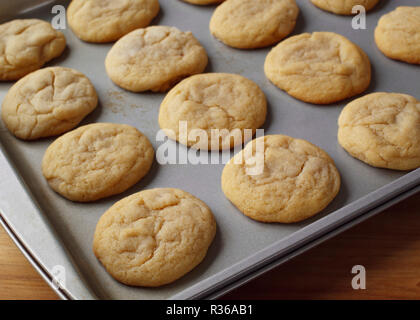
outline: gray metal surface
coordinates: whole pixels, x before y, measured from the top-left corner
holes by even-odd
[[[372,168],[349,156],[338,144],[336,138],[338,114],[348,101],[328,106],[316,106],[297,101],[268,82],[263,73],[264,60],[269,49],[245,51],[229,48],[211,37],[208,30],[208,23],[214,7],[193,6],[178,0],[160,0],[162,11],[153,24],[173,25],[183,30],[191,30],[207,50],[210,61],[207,72],[228,72],[241,74],[257,82],[265,93],[269,103],[269,114],[264,128],[267,134],[280,133],[309,140],[326,150],[335,161],[342,176],[342,187],[338,196],[324,212],[305,222],[289,225],[259,223],[244,217],[224,196],[220,187],[220,176],[224,165],[154,165],[151,172],[139,183],[123,194],[89,204],[79,204],[68,201],[53,192],[42,177],[40,167],[43,154],[53,139],[30,142],[17,141],[0,123],[0,209],[4,222],[47,279],[57,265],[65,266],[66,274],[66,285],[62,292],[63,297],[81,299],[99,298],[118,299],[142,299],[195,298],[208,297],[228,286],[232,281],[244,281],[251,274],[281,259],[355,220],[363,214],[368,214],[390,201],[395,201],[420,184],[420,169],[408,173]],[[155,187],[178,187],[190,192],[203,200],[210,206],[217,220],[218,232],[205,260],[188,275],[170,285],[153,289],[128,287],[117,282],[108,275],[94,256],[91,249],[92,238],[97,220],[115,201],[140,190]],[[135,94],[127,92],[114,85],[105,73],[104,60],[111,44],[87,44],[76,38],[70,30],[64,30],[68,44],[67,52],[50,64],[75,68],[85,73],[93,82],[100,98],[100,106],[83,122],[113,122],[133,125],[146,134],[157,149],[160,144],[155,138],[159,129],[157,121],[159,106],[164,94],[144,93]],[[297,0],[301,13],[294,34],[316,31],[333,31],[341,33],[361,46],[370,57],[373,68],[373,80],[368,92],[387,91],[407,93],[420,98],[420,67],[390,60],[380,53],[373,42],[373,31],[379,17],[399,5],[420,5],[420,0],[383,1],[367,18],[367,30],[352,30],[350,17],[341,17],[321,11],[305,0]],[[36,17],[50,21],[52,17],[49,6],[23,14],[18,17]],[[0,83],[0,99],[1,101],[12,83]],[[187,150],[179,146],[179,153],[185,154]],[[56,1],[64,5],[68,1]]]

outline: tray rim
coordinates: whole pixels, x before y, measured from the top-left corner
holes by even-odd
[[[71,254],[62,242],[61,238],[57,236],[56,230],[50,222],[48,218],[44,217],[36,199],[13,163],[9,158],[6,150],[0,138],[0,176],[4,177],[0,182],[0,187],[7,186],[6,190],[0,189],[0,223],[24,255],[58,295],[62,298],[72,299],[73,300],[81,298],[86,299],[97,299],[97,297],[86,284],[81,273],[78,269],[78,266],[73,264]],[[49,253],[54,254],[55,260],[65,267],[66,277],[67,282],[65,287],[57,287],[53,282],[53,276],[51,272],[53,265],[41,257],[40,249],[40,245],[48,247]],[[28,230],[23,227],[29,225],[24,221],[18,220],[19,226],[14,219],[20,214],[19,218],[32,215],[32,231],[36,230],[37,236],[41,241],[37,248],[30,244],[29,236],[25,234]],[[5,194],[7,199],[12,199],[17,192],[19,195],[19,202],[8,201],[15,210],[11,209],[10,211],[3,207],[1,201]]]
[[[14,231],[8,224],[4,218],[1,211],[0,213],[0,224],[13,242],[24,256],[43,279],[59,297],[62,300],[73,300],[73,298],[66,292],[54,286],[53,283],[52,276],[45,270],[40,261],[39,261],[33,256],[28,248]]]
[[[241,286],[271,270],[317,246],[328,240],[333,238],[341,233],[346,231],[365,221],[382,212],[388,208],[410,197],[420,193],[420,184],[412,189],[371,210],[360,216],[322,236],[295,250],[281,258],[272,262],[238,280],[207,296],[206,299],[216,299]]]
[[[264,266],[287,255],[292,251],[296,250],[346,224],[368,213],[379,206],[384,205],[396,197],[400,196],[414,188],[420,186],[420,168],[418,168],[376,190],[321,218],[293,233],[289,236],[273,243],[267,247],[235,264],[229,268],[214,275],[173,296],[172,299],[198,299],[220,289],[230,283],[234,282]],[[199,290],[200,287],[208,287],[207,291]],[[211,282],[216,283],[212,287]]]

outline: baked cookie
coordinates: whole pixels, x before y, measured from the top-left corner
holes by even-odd
[[[291,37],[283,41],[270,51],[266,59],[264,68],[267,78],[278,87],[297,99],[314,104],[330,104],[356,95],[366,90],[370,84],[371,76],[371,68],[369,58],[358,46],[339,34],[328,32],[315,32],[311,34],[306,33]]]
[[[121,38],[112,48],[108,54],[105,62],[106,70],[110,78],[119,86],[127,90],[135,92],[148,91],[148,90],[161,92],[166,91],[179,81],[184,78],[194,74],[201,73],[206,67],[208,60],[207,55],[205,50],[191,32],[183,32],[174,27],[160,26],[153,26],[143,29],[138,29]]]
[[[123,192],[136,183],[150,170],[154,157],[154,150],[148,139],[135,128],[128,125],[105,123],[97,123],[84,126],[67,133],[55,140],[47,149],[42,162],[42,171],[44,176],[53,190],[72,201],[85,202],[93,201]]]
[[[328,154],[316,146],[304,140],[296,139],[282,135],[269,135],[254,140],[247,144],[244,150],[234,156],[226,165],[222,174],[222,188],[225,195],[239,210],[252,219],[264,222],[294,223],[309,218],[321,211],[334,199],[340,189],[340,177],[333,161]],[[263,159],[263,169],[257,174],[250,174],[246,171],[255,165],[255,161],[248,161],[254,157],[258,157],[258,146],[263,143],[260,155]]]
[[[81,39],[88,42],[95,42],[97,43],[110,42],[117,40],[128,33],[136,29],[148,26],[152,20],[159,12],[159,4],[158,0],[72,0],[67,10],[67,18],[69,25],[75,34]]]
[[[125,284],[134,286],[157,287],[173,282],[183,276],[197,266],[204,258],[216,232],[216,225],[213,215],[205,203],[190,194],[179,189],[160,188],[142,191],[125,198],[116,203],[99,219],[94,236],[93,247],[94,253],[111,275],[117,280]]]
[[[232,47],[244,49],[258,48],[268,46],[278,42],[284,38],[292,32],[295,26],[299,11],[299,9],[294,0],[227,0],[216,8],[210,22],[210,30],[213,35],[224,43]]]
[[[214,150],[229,149],[235,145],[243,142],[246,137],[245,129],[253,130],[251,136],[265,121],[267,110],[267,105],[265,96],[261,89],[252,81],[239,75],[222,73],[210,73],[196,75],[183,80],[168,93],[161,105],[159,115],[159,122],[160,126],[170,138],[198,149],[210,149]],[[193,133],[196,129],[206,130],[207,135],[203,141]],[[187,130],[180,128],[180,121],[186,121]]]
[[[0,25],[0,81],[16,80],[41,67],[47,62],[61,55],[66,46],[66,41],[64,35],[60,32],[52,28],[51,24],[42,20],[34,19],[26,19],[22,20],[14,20]]]
[[[217,4],[222,2],[225,0],[182,0],[184,1],[193,4],[200,5],[204,5]]]
[[[415,7],[398,7],[393,11],[381,17],[375,30],[375,41],[378,47],[387,57],[398,60],[414,64],[420,64],[420,6]]]
[[[379,0],[310,0],[313,4],[321,9],[337,14],[342,15],[353,15],[352,10],[354,6],[360,5],[364,7],[368,11],[375,7]]]
[[[9,131],[19,138],[26,140],[32,140],[40,138],[58,135],[70,130],[77,126],[83,118],[96,108],[98,101],[96,92],[92,84],[86,76],[75,70],[62,67],[49,67],[31,73],[21,79],[10,88],[3,101],[2,108],[2,118]]]
[[[405,94],[385,93],[380,92],[367,95],[351,102],[343,109],[338,121],[339,128],[338,133],[338,140],[341,146],[354,157],[372,166],[400,170],[410,170],[420,167],[420,102],[413,97]]]

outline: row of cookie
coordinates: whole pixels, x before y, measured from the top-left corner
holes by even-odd
[[[0,25],[0,81],[11,81],[19,79],[33,71],[37,70],[49,61],[60,56],[66,47],[66,40],[63,33],[53,28],[50,23],[37,19],[16,19]],[[67,20],[72,30],[80,39],[91,42],[108,42],[117,40],[124,35],[138,28],[147,27],[159,11],[159,5],[158,0],[136,0],[122,1],[118,0],[112,1],[92,0],[88,1],[80,0],[73,0],[67,8]]]
[[[19,138],[29,140],[58,135],[74,128],[82,119],[96,107],[98,100],[95,90],[88,79],[78,71],[60,67],[52,67],[29,73],[12,86],[4,99],[2,109],[2,118],[8,129]],[[117,42],[107,55],[106,68],[112,79],[121,86],[132,91],[155,90],[167,90],[181,78],[203,71],[207,64],[207,53],[191,33],[181,31],[172,27],[157,26],[135,30]],[[10,65],[4,74],[20,77],[24,74],[39,68],[41,64],[61,53],[65,46],[65,39],[61,32],[54,30],[49,23],[31,18],[30,20],[14,20],[3,25],[10,34],[6,40],[7,53],[14,43],[21,43],[37,53],[34,58],[37,64],[32,64],[30,68],[17,69]],[[241,128],[247,127],[254,130],[264,124],[266,113],[266,104],[264,95],[255,84],[243,78],[232,76],[227,77],[223,88],[235,90],[241,95],[232,106],[227,100],[223,104],[226,110],[220,109],[217,114],[214,110],[206,111],[204,107],[199,113],[207,113],[207,118],[212,117],[222,123],[214,126],[229,129],[236,128],[223,123],[229,121],[233,124],[240,120],[244,111],[249,121],[242,123]],[[214,84],[220,76],[207,75],[190,81],[193,89],[197,85]],[[246,91],[241,87],[250,88],[255,94],[254,101],[243,101],[246,97]],[[172,115],[165,121],[165,112],[161,112],[160,122],[163,126],[174,127],[170,122]],[[169,104],[168,111],[180,116],[179,120],[189,116],[180,114],[179,110],[173,110]],[[36,45],[30,38],[27,32],[38,35]],[[229,99],[229,94],[221,93],[225,99]],[[22,57],[27,63],[26,50]],[[10,56],[7,61],[14,62]],[[256,101],[256,108],[251,107]],[[228,120],[231,115],[235,119]]]
[[[94,253],[113,277],[126,284],[140,286],[160,286],[174,281],[188,272],[202,261],[215,234],[216,224],[210,209],[200,200],[187,193],[177,189],[151,189],[129,196],[114,204],[99,220],[95,231],[93,245]],[[247,148],[253,148],[258,141],[254,140],[225,166],[222,176],[222,188],[227,197],[247,215],[259,221],[295,222],[310,217],[323,209],[339,191],[340,177],[331,158],[319,148],[306,141],[281,135],[273,135],[260,138],[264,140],[264,172],[257,176],[249,176],[243,171],[246,159],[253,152],[247,152]],[[53,142],[46,151],[42,163],[42,171],[49,184],[56,192],[74,201],[91,201],[124,191],[143,177],[150,168],[154,153],[150,142],[136,129],[128,125],[97,123],[83,126],[63,135]],[[242,153],[244,157],[242,162],[235,161]]]
[[[271,50],[267,56],[264,68],[267,78],[277,86],[296,98],[308,102],[318,104],[330,104],[360,94],[368,88],[371,80],[371,67],[369,59],[362,49],[343,36],[332,32],[315,32],[311,34],[306,33],[294,36],[283,41]],[[206,67],[208,59],[205,50],[190,32],[182,32],[173,27],[159,26],[135,30],[117,41],[108,54],[105,63],[107,73],[116,84],[123,88],[134,92],[151,91],[166,91],[183,77],[202,72]],[[405,47],[402,42],[398,49],[394,45],[387,46],[389,36],[396,37],[393,33],[383,27],[380,21],[375,33],[376,40],[389,56],[414,63],[420,62],[420,44],[408,39]],[[420,15],[420,7],[400,7],[395,12],[399,18],[412,15]],[[412,30],[416,26],[409,23],[404,30],[397,32],[412,34]],[[391,18],[396,24],[403,24],[396,18]],[[392,50],[399,50],[399,55],[393,54]],[[232,0],[228,0],[218,8],[222,7]],[[244,39],[239,42],[245,44]]]
[[[299,13],[299,9],[295,0],[262,0],[258,1],[250,0],[186,0],[184,1],[202,5],[223,3],[216,8],[210,22],[210,31],[217,38],[226,44],[232,47],[244,49],[260,48],[272,45],[280,41],[291,33],[295,26]],[[360,5],[368,11],[375,7],[379,0],[354,0],[350,1],[338,0],[333,1],[319,0],[310,0],[313,4],[324,10],[339,14],[348,15],[352,14],[353,7]],[[393,20],[388,17],[387,20]]]
[[[234,48],[247,49],[266,47],[275,44],[290,34],[294,29],[298,15],[299,9],[294,0],[282,0],[278,1],[266,0],[262,1],[246,0],[227,0],[216,8],[210,22],[210,30],[213,35],[224,43]],[[420,43],[415,38],[420,29],[420,7],[399,7],[381,17],[375,30],[375,41],[379,49],[390,58],[420,65]],[[329,1],[321,0],[310,0],[316,5],[323,9],[342,14],[351,14],[351,9],[356,5],[362,5],[368,10],[372,8],[377,4],[378,0]]]
[[[310,0],[313,4],[322,9],[326,11],[341,15],[350,15],[354,14],[353,9],[356,5],[361,5],[368,11],[374,8],[378,4],[379,0],[336,0],[332,1],[328,0]],[[218,4],[226,0],[182,0],[190,3],[200,5],[205,5]],[[259,0],[265,3],[272,2],[272,0],[267,0],[263,1]]]
[[[214,150],[231,148],[246,141],[246,129],[253,133],[264,124],[267,112],[267,104],[265,96],[261,89],[252,81],[239,75],[220,73],[198,74],[187,78],[171,89],[162,102],[159,113],[159,125],[169,137],[182,143],[197,148]],[[96,108],[98,100],[94,87],[87,77],[75,70],[61,67],[50,67],[32,73],[21,79],[10,88],[2,103],[2,119],[8,129],[16,136],[22,139],[29,140],[59,135],[76,127],[84,117]],[[393,169],[408,170],[418,167],[419,142],[415,140],[418,136],[419,111],[417,99],[405,95],[376,93],[355,100],[344,109],[340,118],[340,130],[338,135],[340,142],[350,154],[372,165]],[[212,130],[227,131],[221,142],[213,137]],[[193,134],[198,128],[207,133],[204,141],[201,135]],[[180,137],[181,129],[185,129],[185,140]],[[404,159],[411,159],[412,165],[405,164]],[[361,154],[358,149],[364,150],[371,156]],[[385,148],[388,152],[376,150],[380,147]],[[179,127],[184,120],[186,128]],[[360,109],[352,105],[363,105]],[[372,161],[372,156],[378,159]]]
[[[194,148],[215,150],[231,148],[246,141],[246,130],[254,132],[264,124],[267,112],[267,105],[264,93],[254,82],[239,75],[220,73],[194,75],[184,80],[171,89],[162,102],[159,111],[159,125],[169,137],[181,143]],[[366,95],[351,102],[342,110],[338,123],[339,129],[337,134],[340,145],[354,157],[372,166],[397,170],[410,170],[420,167],[420,102],[414,97],[405,94],[380,92]],[[213,134],[213,130],[227,133],[219,140],[219,136]],[[197,128],[199,133],[205,131],[205,135],[197,134]]]
[[[334,33],[326,32],[314,32],[316,33],[298,35],[283,41],[268,54],[264,67],[266,75],[273,83],[293,96],[304,101],[321,104],[336,102],[363,92],[368,87],[371,78],[370,63],[365,53],[357,46],[344,37]],[[109,52],[106,59],[106,70],[113,81],[125,89],[138,92],[147,90],[166,91],[181,78],[193,74],[202,72],[207,64],[207,56],[204,49],[190,32],[182,32],[172,27],[158,26],[135,30],[118,41]],[[48,23],[38,20],[17,20],[7,23],[20,29],[25,26],[36,31],[40,29],[46,29],[53,34],[55,38],[43,47],[45,52],[55,51],[58,46],[65,47],[65,41],[61,34],[51,28]],[[24,117],[28,112],[21,107],[16,113],[22,112]],[[35,108],[33,113],[46,113]],[[50,33],[44,32],[44,37],[51,37]],[[22,138],[34,138],[23,134]],[[51,59],[51,55],[42,55]],[[25,68],[26,72],[30,69]],[[52,109],[50,104],[50,113]]]
[[[112,80],[123,88],[136,92],[149,90],[156,91],[166,91],[180,78],[203,71],[207,64],[207,55],[197,40],[189,33],[183,33],[174,28],[162,27],[152,27],[145,29],[139,29],[120,39],[111,50],[106,61],[107,71]],[[307,54],[303,56],[303,51],[314,51],[318,46],[318,56],[326,52],[333,56],[334,46],[344,47],[344,52],[336,52],[335,55],[343,56],[350,65],[350,70],[338,70],[338,76],[350,78],[358,77],[363,79],[357,82],[359,88],[352,90],[345,83],[345,91],[362,92],[370,80],[369,63],[362,50],[344,38],[326,33],[315,33],[298,35],[282,42],[272,50],[265,68],[267,76],[278,86],[292,94],[295,90],[290,68],[295,62],[298,73],[305,73],[305,78],[310,78],[325,71],[328,58],[320,59]],[[237,0],[228,0],[217,8],[211,21],[210,28],[214,35],[229,45],[244,48],[265,46],[278,42],[290,33],[295,25],[298,9],[294,2],[276,1],[266,6],[259,2],[233,3]],[[4,48],[0,54],[0,80],[15,80],[39,68],[51,59],[61,55],[66,45],[64,34],[55,30],[46,22],[35,19],[26,20],[16,20],[0,25],[0,41]],[[375,40],[381,50],[389,57],[413,63],[420,63],[420,44],[414,39],[420,27],[420,7],[400,7],[381,18],[375,31]],[[81,25],[81,29],[98,37],[113,32],[121,32],[111,40],[117,39],[131,30],[148,24],[159,8],[158,3],[149,6],[158,8],[153,10],[140,10],[140,13],[151,12],[146,20],[136,17],[122,23],[121,9],[122,3],[115,1],[110,9],[99,1],[90,1],[83,5],[84,1],[73,0],[68,9],[69,24],[80,38],[92,41],[81,35],[76,26]],[[329,103],[341,98],[308,97],[297,92],[294,96],[306,101],[317,103]],[[124,14],[134,13],[138,7],[147,5],[136,1],[131,4],[133,8],[123,10]],[[112,18],[106,17],[107,24],[103,24],[105,18],[95,17],[103,10],[110,11]],[[144,71],[153,75],[136,78],[134,74],[138,74]],[[276,11],[291,14],[287,18],[280,15],[271,16]],[[300,45],[304,48],[297,51],[300,55],[286,53],[296,49]],[[303,64],[318,63],[314,70]],[[260,28],[251,22],[255,19],[261,22]],[[162,66],[164,62],[170,69],[165,73]],[[236,28],[241,23],[251,27]],[[224,26],[221,22],[235,24],[231,26]],[[228,32],[244,32],[244,34],[228,34]],[[240,46],[233,45],[232,41],[239,42]],[[359,62],[362,64],[358,69],[355,65]],[[142,24],[131,23],[133,19]],[[90,23],[89,28],[81,22]],[[348,58],[346,54],[347,47],[350,53]],[[127,30],[120,26],[129,26]],[[349,93],[340,96],[349,97]],[[289,9],[283,11],[285,5]],[[228,19],[224,18],[232,12]],[[236,16],[243,13],[244,17]],[[232,10],[238,7],[242,10]],[[284,64],[286,69],[280,67]]]
[[[266,75],[270,81],[296,98],[307,102],[319,104],[327,104],[339,101],[358,94],[367,89],[371,79],[371,68],[369,59],[363,50],[346,38],[338,34],[330,32],[316,32],[312,34],[306,33],[291,37],[283,41],[268,53],[264,68]],[[146,28],[133,31],[116,42],[107,55],[105,62],[106,70],[111,80],[124,89],[135,92],[150,91],[166,91],[182,78],[195,74],[203,72],[207,64],[208,58],[205,50],[191,32],[183,32],[173,27],[163,26],[152,26]]]
[[[248,0],[228,0],[216,9],[210,25],[211,32],[218,38],[233,46],[248,48],[262,47],[276,43],[289,34],[294,29],[299,10],[294,0],[264,0],[260,1]],[[159,12],[159,5],[158,0],[136,0],[122,1],[118,0],[105,2],[100,0],[72,0],[67,11],[67,19],[72,30],[81,39],[88,42],[100,43],[116,41],[133,30],[146,27]],[[185,0],[195,4],[214,4],[222,2],[221,0]]]

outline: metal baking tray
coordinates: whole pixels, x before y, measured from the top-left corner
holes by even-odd
[[[270,48],[255,50],[240,50],[229,48],[213,38],[208,31],[208,23],[214,8],[190,5],[178,0],[160,0],[161,12],[152,24],[173,25],[182,30],[191,30],[207,50],[210,62],[206,72],[227,72],[241,74],[255,81],[266,94],[269,106],[268,118],[264,127],[266,135],[280,133],[309,140],[327,151],[335,161],[342,177],[342,187],[337,197],[322,213],[304,222],[289,225],[259,223],[244,216],[223,195],[220,185],[220,177],[223,165],[154,165],[151,171],[143,180],[123,194],[88,204],[70,202],[53,192],[42,177],[40,166],[44,152],[53,139],[25,142],[14,138],[0,123],[0,221],[30,261],[63,299],[176,299],[215,298],[334,235],[379,212],[384,208],[420,190],[420,169],[404,172],[373,168],[349,156],[337,143],[337,119],[343,107],[349,100],[326,106],[310,105],[294,99],[271,84],[264,76],[263,63]],[[93,234],[99,217],[116,201],[139,190],[156,187],[178,187],[195,195],[207,203],[216,217],[218,229],[215,239],[205,259],[196,269],[172,284],[157,288],[136,288],[123,285],[111,278],[93,255],[91,248]],[[105,73],[104,59],[112,44],[91,44],[82,42],[68,29],[64,31],[69,46],[64,54],[49,64],[75,68],[85,73],[93,82],[100,98],[100,106],[82,123],[103,122],[127,123],[136,127],[147,135],[156,149],[162,142],[156,141],[159,105],[165,94],[149,93],[130,93],[115,86]],[[318,9],[306,0],[296,0],[301,10],[294,34],[316,31],[334,31],[342,34],[358,44],[369,55],[373,70],[373,81],[367,92],[386,91],[406,93],[420,98],[420,67],[391,60],[383,56],[373,42],[373,31],[380,16],[400,5],[420,5],[420,0],[381,1],[377,8],[367,15],[367,30],[353,30],[351,26],[352,17],[337,16]],[[16,1],[8,2],[10,11],[3,0],[1,16],[2,22],[15,18],[37,18],[52,21],[51,8],[53,4],[67,5],[69,1],[53,1],[44,6],[17,14]],[[65,280],[65,286],[58,287],[51,281],[58,271]],[[12,84],[0,83],[0,102]],[[186,154],[187,148],[178,145],[180,154]]]

